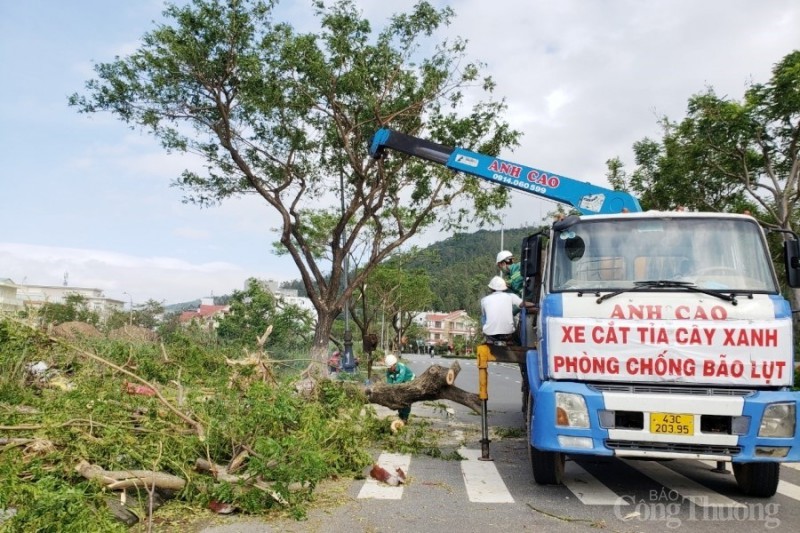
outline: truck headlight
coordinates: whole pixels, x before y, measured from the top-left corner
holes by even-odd
[[[789,403],[776,403],[768,405],[765,409],[762,417],[758,435],[760,437],[765,437],[790,438],[794,436],[795,432],[796,409],[794,401]]]
[[[556,392],[556,424],[559,426],[589,428],[589,418],[588,411],[584,397],[582,395],[562,392]]]

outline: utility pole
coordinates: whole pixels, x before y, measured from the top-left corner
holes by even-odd
[[[132,326],[133,314],[133,303],[132,296],[131,294],[127,292],[123,292],[124,295],[128,295],[129,297],[130,306],[129,313],[129,325]]]

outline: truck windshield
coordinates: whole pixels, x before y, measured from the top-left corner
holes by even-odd
[[[744,219],[685,217],[623,218],[593,220],[585,219],[554,235],[550,273],[551,291],[610,291],[635,287],[637,282],[657,281],[675,281],[673,289],[685,284],[706,289],[730,292],[777,292],[777,284],[761,230],[753,220]]]

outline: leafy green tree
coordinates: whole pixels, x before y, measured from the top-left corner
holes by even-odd
[[[404,330],[403,335],[407,340],[403,349],[415,352],[425,349],[425,343],[428,337],[428,330],[424,326],[412,321]]]
[[[220,339],[244,345],[258,345],[258,338],[263,336],[269,325],[273,327],[265,345],[267,347],[275,347],[290,348],[308,346],[313,320],[308,312],[294,305],[283,303],[253,278],[247,279],[246,290],[232,292],[230,300],[230,311],[218,320],[217,334]]]
[[[760,214],[784,229],[791,229],[797,208],[800,171],[800,51],[794,51],[774,66],[771,80],[764,84],[753,84],[747,89],[741,102],[717,96],[712,88],[689,98],[686,118],[676,123],[664,117],[660,122],[665,134],[661,142],[646,138],[634,144],[637,167],[631,179],[631,190],[640,194],[643,208],[672,209],[680,206],[703,210],[757,209]]]
[[[420,269],[407,269],[396,263],[381,264],[372,272],[367,282],[368,289],[367,293],[368,307],[373,310],[376,316],[380,316],[382,321],[387,321],[390,329],[394,332],[392,345],[396,345],[396,341],[401,338],[415,316],[414,312],[424,310],[429,307],[433,300],[428,274]]]
[[[185,6],[169,5],[164,13],[168,21],[144,36],[140,48],[128,56],[95,66],[96,78],[87,82],[85,95],[73,94],[69,101],[83,113],[110,112],[133,126],[140,126],[160,140],[166,151],[198,153],[206,162],[207,173],[185,172],[175,183],[186,192],[185,200],[204,206],[247,195],[258,195],[280,216],[279,245],[294,260],[307,293],[318,313],[313,358],[323,364],[333,322],[347,301],[377,265],[427,227],[458,228],[469,222],[495,220],[498,210],[509,203],[506,189],[413,158],[397,156],[378,161],[368,158],[367,145],[376,128],[387,126],[449,145],[460,145],[491,155],[516,144],[519,134],[502,119],[506,102],[490,98],[495,83],[481,74],[481,65],[468,60],[463,39],[436,41],[435,32],[450,23],[454,13],[449,7],[439,10],[422,0],[410,12],[395,15],[376,33],[351,0],[310,2],[320,26],[316,33],[302,33],[286,23],[273,22],[273,2],[262,0],[194,0]],[[361,245],[365,262],[341,291],[345,259]]]
[[[164,313],[164,308],[163,303],[150,298],[143,305],[136,308],[133,312],[133,320],[134,324],[140,327],[154,330],[160,322]]]
[[[130,313],[119,309],[112,309],[105,321],[104,330],[109,331],[124,327],[125,325],[129,324],[131,315]]]
[[[746,91],[741,102],[716,95],[712,87],[690,98],[686,118],[677,123],[662,118],[664,136],[661,142],[645,139],[634,144],[637,167],[632,176],[631,189],[640,194],[643,208],[671,209],[681,206],[692,209],[722,211],[748,211],[783,230],[793,230],[797,221],[800,195],[800,49],[790,53],[773,67],[771,79],[765,83],[752,83]],[[800,304],[800,293],[794,292],[795,305]]]
[[[46,302],[39,310],[39,316],[47,322],[57,324],[73,321],[79,321],[94,325],[99,324],[99,315],[88,308],[88,302],[87,298],[77,293],[67,293],[64,298],[64,303],[54,303]]]

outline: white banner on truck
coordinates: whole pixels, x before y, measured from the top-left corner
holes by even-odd
[[[629,320],[554,317],[547,321],[548,360],[550,376],[556,379],[639,382],[661,382],[753,386],[782,386],[792,384],[792,328],[790,320]]]

